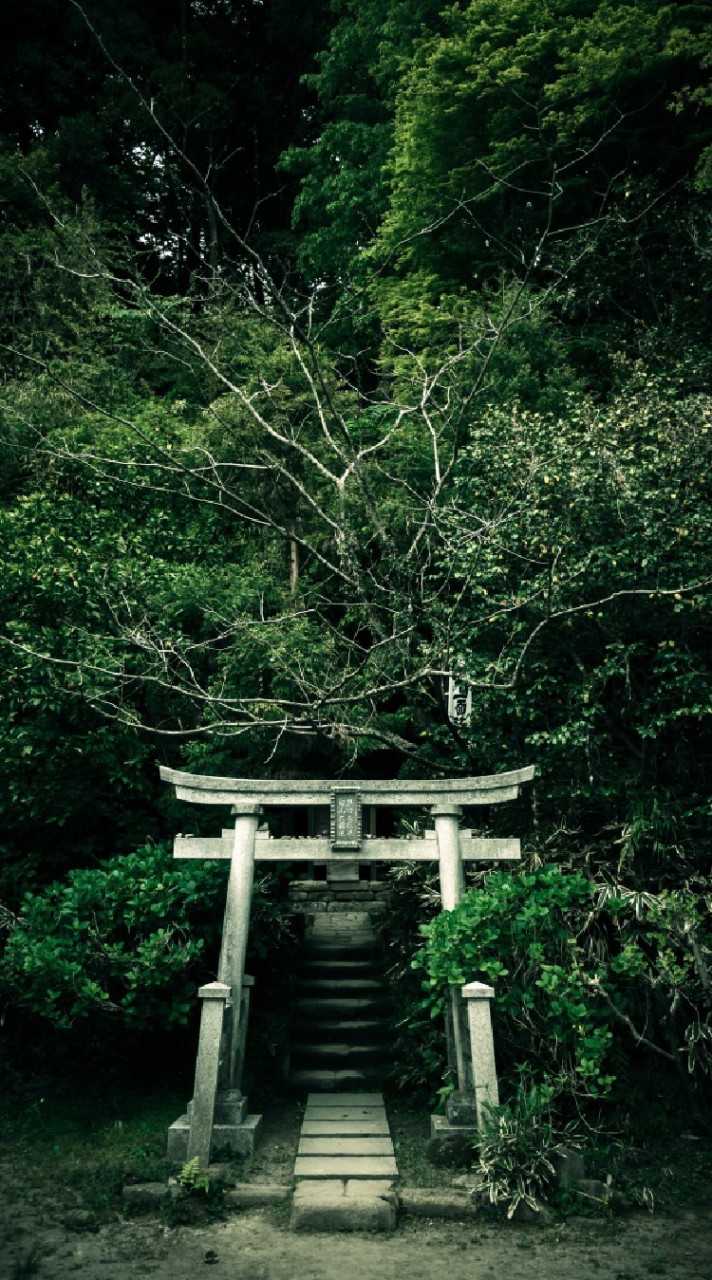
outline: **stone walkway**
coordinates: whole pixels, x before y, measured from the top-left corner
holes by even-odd
[[[295,1176],[298,1180],[293,1202],[292,1229],[315,1231],[360,1230],[392,1231],[395,1226],[396,1199],[392,1185],[398,1174],[383,1098],[380,1093],[311,1093],[308,1098],[295,1167]]]
[[[295,1169],[296,1178],[395,1178],[398,1173],[383,1098],[380,1093],[340,1093],[319,1094],[311,1093],[308,1098],[300,1139]]]

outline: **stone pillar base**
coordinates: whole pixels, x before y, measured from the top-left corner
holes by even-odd
[[[471,1168],[473,1161],[475,1144],[479,1131],[474,1127],[462,1125],[452,1125],[445,1116],[433,1115],[431,1119],[431,1136],[427,1149],[427,1155],[430,1163],[439,1168]]]
[[[482,1131],[476,1095],[472,1089],[458,1089],[451,1093],[446,1102],[446,1115],[431,1115],[431,1136],[428,1153],[432,1163],[445,1167],[464,1162]]]
[[[248,1113],[248,1099],[237,1089],[232,1090],[222,1090],[218,1092],[215,1105],[214,1120],[214,1125],[225,1125],[240,1126],[245,1120]],[[191,1103],[188,1107],[188,1114],[191,1115]]]
[[[450,1125],[456,1127],[478,1127],[478,1118],[476,1096],[474,1090],[468,1089],[459,1089],[452,1092],[447,1099],[445,1107],[447,1120]]]
[[[430,1137],[431,1141],[450,1142],[460,1138],[468,1142],[474,1142],[480,1133],[477,1127],[458,1124],[451,1124],[445,1116],[439,1115],[431,1115]]]
[[[247,1115],[241,1123],[213,1123],[211,1161],[238,1156],[253,1155],[258,1142],[262,1124],[262,1115]],[[169,1160],[183,1164],[187,1161],[188,1141],[190,1130],[190,1115],[186,1112],[171,1125],[168,1131],[167,1154]]]

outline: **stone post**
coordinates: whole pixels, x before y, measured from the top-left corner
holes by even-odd
[[[224,1013],[230,996],[230,988],[224,983],[214,982],[200,987],[198,995],[203,1001],[191,1118],[187,1152],[188,1160],[197,1157],[202,1166],[209,1165],[211,1148],[220,1059]]]
[[[475,981],[462,987],[461,992],[467,1006],[471,1050],[473,1085],[475,1096],[477,1126],[480,1131],[486,1126],[485,1104],[496,1107],[499,1103],[498,1084],[495,1061],[490,1001],[494,996],[494,989],[486,984]]]
[[[228,1091],[239,1091],[238,1073],[241,1069],[240,1058],[241,1036],[241,1006],[254,874],[255,840],[261,809],[253,804],[234,805],[235,832],[224,919],[221,951],[217,979],[229,987],[234,994],[229,1045],[227,1057],[226,1084]]]

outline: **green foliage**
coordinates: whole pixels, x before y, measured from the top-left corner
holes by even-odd
[[[393,201],[387,222],[390,241],[407,254],[436,254],[440,276],[471,274],[483,265],[476,248],[490,235],[485,271],[512,252],[512,214],[523,222],[517,230],[533,242],[545,227],[548,181],[554,171],[561,174],[558,190],[553,193],[553,214],[557,230],[602,208],[594,202],[606,178],[631,199],[630,181],[641,192],[652,171],[681,173],[698,159],[699,132],[687,130],[683,114],[671,110],[676,87],[700,72],[698,38],[705,25],[702,7],[688,4],[680,10],[655,0],[633,6],[610,0],[584,6],[569,0],[515,4],[505,0],[450,7],[444,31],[420,42],[402,86],[397,110]],[[423,226],[438,226],[434,237],[417,237],[414,233]],[[626,162],[626,150],[635,156],[635,167]]]
[[[11,1276],[11,1280],[30,1280],[30,1278],[38,1274],[41,1265],[42,1251],[38,1246],[32,1246],[21,1256],[17,1257],[13,1265]]]
[[[327,44],[318,57],[318,69],[305,75],[305,82],[317,95],[318,105],[313,135],[285,151],[279,166],[300,178],[300,188],[294,204],[293,223],[299,234],[299,263],[307,277],[333,279],[354,264],[359,249],[369,240],[385,211],[385,168],[393,137],[393,100],[411,49],[424,23],[436,21],[440,6],[432,0],[415,0],[406,5],[394,0],[339,0]]]
[[[706,398],[680,394],[680,383],[636,368],[625,370],[626,390],[606,405],[567,396],[564,416],[493,408],[477,422],[459,463],[444,531],[442,571],[451,573],[451,591],[462,593],[454,619],[445,606],[451,662],[471,676],[474,685],[472,722],[462,736],[473,772],[536,756],[541,782],[537,784],[538,817],[553,831],[558,823],[594,842],[606,863],[615,857],[622,877],[651,886],[679,882],[680,860],[703,869],[707,799],[703,779],[710,756],[708,697],[709,665],[708,499],[710,433]],[[555,848],[566,854],[565,838]]]
[[[219,689],[228,667],[238,687],[253,692],[276,645],[253,624],[279,598],[280,549],[225,529],[217,509],[155,485],[135,454],[136,441],[148,442],[154,459],[194,458],[200,449],[200,407],[182,398],[174,377],[169,395],[136,394],[134,379],[159,380],[160,374],[148,357],[128,375],[123,369],[150,339],[150,324],[124,326],[125,312],[106,320],[115,326],[114,411],[108,419],[47,379],[15,381],[4,391],[2,410],[5,427],[26,441],[20,452],[25,466],[0,514],[5,570],[0,591],[0,668],[5,699],[0,745],[0,811],[8,852],[3,861],[2,896],[15,907],[23,890],[50,881],[68,868],[133,848],[156,823],[156,745],[136,729],[147,716],[156,729],[189,736],[205,699],[199,688],[213,677]],[[64,369],[80,396],[95,402],[107,394],[100,328],[91,363],[77,360],[87,372]],[[213,637],[224,632],[227,618],[244,641],[231,647]],[[96,462],[88,469],[74,459],[75,450],[91,449]],[[172,684],[181,671],[187,676],[179,706],[173,699]],[[149,673],[155,654],[159,667]]]
[[[535,1086],[523,1075],[513,1097],[507,1104],[487,1108],[486,1125],[476,1144],[474,1171],[477,1177],[475,1192],[494,1206],[506,1209],[507,1218],[511,1220],[521,1203],[526,1205],[537,1212],[554,1182],[555,1169],[552,1159],[552,1150],[566,1138],[567,1145],[571,1145],[572,1136],[570,1128],[564,1134],[555,1132],[551,1109],[551,1093],[545,1087]]]
[[[320,41],[326,5],[316,3],[303,13],[281,0],[235,8],[221,3],[146,6],[130,1],[119,9],[103,0],[85,6],[56,0],[41,0],[21,15],[0,52],[0,77],[17,85],[17,93],[4,99],[0,113],[0,141],[31,166],[38,152],[52,173],[58,202],[49,205],[60,216],[89,198],[103,224],[111,228],[116,242],[127,246],[138,269],[158,291],[182,294],[200,287],[202,248],[207,246],[213,271],[232,249],[232,238],[213,216],[204,191],[193,191],[174,173],[175,148],[166,136],[173,133],[188,166],[210,177],[210,187],[217,186],[221,204],[242,232],[251,225],[266,247],[289,248],[289,192],[275,194],[274,165],[281,149],[302,136],[310,94],[300,86],[300,76]]]
[[[0,390],[0,613],[2,888],[10,934],[4,970],[15,997],[64,1027],[98,1009],[136,1026],[180,1023],[216,928],[218,875],[175,871],[148,849],[117,862],[151,833],[172,834],[177,820],[159,793],[154,759],[223,774],[481,773],[537,762],[533,802],[488,818],[493,834],[520,832],[546,867],[541,879],[488,880],[481,904],[436,927],[427,953],[428,993],[409,987],[399,1070],[408,1087],[432,1090],[442,1055],[434,1018],[453,975],[490,976],[498,990],[500,1033],[510,1082],[523,1062],[580,1097],[606,1093],[627,1047],[706,1071],[710,1054],[707,881],[710,743],[710,419],[708,170],[710,41],[703,4],[489,0],[453,5],[345,0],[304,13],[290,4],[183,6],[174,13],[96,3],[91,14],[128,79],[110,65],[75,7],[43,0],[43,30],[57,45],[51,63],[22,16],[23,40],[0,51],[0,62],[22,90],[0,111],[2,379]],[[254,958],[267,967],[284,924],[280,903],[258,889]],[[406,982],[416,917],[428,908],[430,887],[419,882],[394,947],[395,972]],[[452,671],[472,680],[473,720],[460,729],[448,724],[444,694]],[[292,239],[288,171],[298,182]],[[577,868],[559,879],[552,863]]]
[[[672,890],[657,896],[633,893],[619,885],[594,886],[583,874],[552,866],[530,873],[494,872],[479,889],[469,891],[454,911],[441,914],[423,928],[427,944],[413,959],[415,970],[423,972],[421,1007],[435,1019],[445,1013],[448,990],[476,979],[495,987],[494,1013],[500,1070],[510,1091],[522,1072],[530,1072],[532,1083],[556,1096],[564,1110],[577,1098],[577,1106],[610,1095],[614,1087],[616,1055],[643,1046],[676,1067],[686,1055],[690,1073],[708,1072],[712,996],[707,975],[712,943],[703,900],[694,891]],[[651,1014],[659,1030],[651,1029]]]
[[[214,968],[225,890],[225,867],[202,864],[183,867],[173,862],[170,846],[148,844],[131,855],[111,859],[100,868],[71,871],[63,882],[57,882],[36,893],[27,895],[7,939],[1,970],[10,1001],[41,1015],[60,1029],[97,1017],[120,1019],[127,1028],[137,1030],[184,1025],[195,1011],[195,990],[204,973]],[[279,898],[279,873],[273,873],[256,882],[253,909],[253,942],[249,955],[259,963],[266,955],[276,958],[289,933]]]
[[[183,1189],[190,1193],[201,1193],[206,1194],[210,1191],[211,1183],[209,1176],[201,1171],[200,1158],[196,1156],[183,1165],[178,1176],[178,1182]]]
[[[9,937],[3,963],[4,977],[16,1001],[35,1010],[61,1028],[70,1026],[75,1020],[110,1014],[120,1015],[128,1026],[185,1024],[193,1007],[194,974],[207,945],[205,936],[196,936],[195,919],[205,919],[206,907],[212,903],[217,916],[220,876],[213,867],[190,872],[173,867],[169,847],[148,845],[134,854],[110,860],[102,869],[71,871],[66,880],[25,898],[23,909]]]
[[[186,1163],[179,1172],[177,1181],[182,1194],[169,1200],[164,1210],[165,1219],[171,1227],[186,1225],[193,1226],[223,1218],[225,1214],[224,1195],[224,1187],[217,1181],[213,1181],[207,1173],[201,1171],[198,1158],[194,1158]],[[206,1261],[211,1261],[210,1257],[206,1254]]]
[[[302,179],[294,219],[302,235],[301,264],[311,280],[355,280],[338,291],[371,342],[382,324],[386,338],[380,357],[413,350],[437,363],[445,351],[461,355],[470,340],[484,357],[496,320],[497,302],[524,288],[522,344],[527,362],[537,359],[530,346],[541,305],[551,301],[556,322],[549,348],[558,372],[565,362],[596,385],[609,381],[608,361],[613,350],[641,351],[641,324],[656,330],[656,352],[695,348],[709,375],[704,333],[708,318],[707,216],[694,185],[703,185],[710,150],[709,39],[704,5],[675,6],[656,0],[634,5],[608,0],[595,3],[480,1],[446,6],[342,4],[316,73],[309,78],[320,104],[313,138],[288,152],[284,164]],[[526,383],[516,366],[494,380],[519,392]]]
[[[664,890],[658,895],[607,885],[599,891],[598,906],[609,915],[617,933],[610,958],[610,972],[622,1007],[628,1006],[639,1025],[655,1020],[677,1065],[686,1059],[688,1074],[699,1079],[712,1073],[712,986],[709,975],[712,956],[712,935],[710,931],[708,885],[703,881],[677,889]]]
[[[581,873],[564,874],[558,866],[530,874],[493,873],[482,890],[471,890],[456,910],[439,915],[425,929],[427,944],[413,962],[426,971],[424,1004],[434,1016],[444,1013],[447,990],[473,980],[487,981],[496,988],[497,1045],[508,1077],[530,1064],[537,1081],[594,1096],[608,1092],[613,1079],[605,1067],[613,1036],[609,1011],[590,999],[590,977],[599,971],[587,961],[584,934],[593,903],[593,890]]]
[[[78,1061],[81,1072],[58,1079],[51,1062],[45,1061],[41,1075],[23,1073],[14,1081],[3,1076],[2,1122],[4,1138],[20,1181],[16,1189],[21,1196],[27,1184],[27,1173],[31,1168],[33,1189],[55,1205],[55,1213],[75,1212],[80,1205],[87,1219],[84,1229],[92,1232],[105,1222],[114,1221],[122,1205],[121,1192],[126,1183],[166,1180],[165,1133],[186,1097],[163,1073],[159,1088],[155,1078],[127,1088],[125,1063],[114,1062],[105,1072],[89,1074]]]

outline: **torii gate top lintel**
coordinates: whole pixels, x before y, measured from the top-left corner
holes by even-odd
[[[356,792],[363,806],[415,807],[440,805],[446,803],[466,807],[496,804],[516,799],[523,784],[533,780],[536,766],[529,766],[521,769],[498,774],[461,778],[435,779],[375,780],[250,779],[196,775],[164,767],[160,767],[161,778],[175,787],[176,798],[197,804],[238,806],[249,804],[272,806],[301,805],[316,806],[328,804],[335,792]]]

